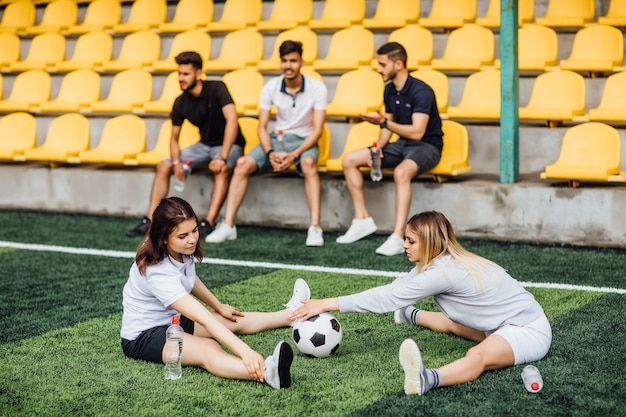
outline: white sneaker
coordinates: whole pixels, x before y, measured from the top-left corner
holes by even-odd
[[[414,340],[406,339],[401,344],[399,352],[399,360],[405,374],[404,388],[405,394],[410,395],[414,394],[421,395],[427,391],[426,384],[425,369],[420,351]]]
[[[323,230],[319,227],[314,226],[310,226],[307,233],[306,246],[313,247],[320,247],[324,245]]]
[[[376,249],[376,253],[382,255],[388,256],[392,256],[401,254],[405,253],[405,249],[403,248],[404,240],[396,235],[392,233],[385,242],[380,246]]]
[[[288,388],[291,384],[291,378],[290,369],[293,359],[293,351],[289,344],[281,340],[276,346],[273,354],[265,359],[265,363],[266,369],[264,375],[264,379],[266,383],[276,389]]]
[[[376,232],[377,231],[377,227],[374,221],[371,217],[364,219],[353,219],[351,225],[344,235],[339,236],[336,240],[337,243],[346,244],[352,243],[357,241]]]
[[[310,299],[310,289],[308,285],[304,279],[298,278],[295,282],[293,291],[292,296],[290,300],[284,306],[294,311],[303,305],[301,301]]]
[[[237,231],[236,226],[230,226],[223,222],[220,222],[216,227],[210,234],[205,237],[205,242],[210,243],[220,243],[229,240],[237,240]]]

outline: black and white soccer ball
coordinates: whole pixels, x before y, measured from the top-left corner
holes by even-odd
[[[295,322],[292,330],[293,339],[297,347],[305,356],[310,357],[324,358],[329,356],[336,352],[339,347],[342,340],[342,329],[338,320],[331,313],[324,313],[311,317],[303,322],[299,320]]]

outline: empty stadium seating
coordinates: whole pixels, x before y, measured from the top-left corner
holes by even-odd
[[[157,28],[166,21],[167,11],[166,0],[135,0],[131,5],[130,11],[127,21],[112,26],[112,30],[117,33],[128,33],[153,29]]]
[[[549,0],[546,12],[543,17],[537,17],[535,20],[537,24],[552,27],[581,27],[588,23],[594,22],[595,14],[595,0]]]
[[[25,29],[35,24],[36,14],[34,3],[30,1],[17,1],[7,5],[3,12],[1,21],[0,22],[0,33],[7,32],[14,33]]]
[[[121,5],[120,0],[93,0],[88,3],[86,10],[84,19],[78,24],[70,26],[64,31],[69,34],[82,34],[94,31],[101,31],[111,29],[121,21]]]
[[[626,27],[626,0],[611,0],[606,15],[598,17],[598,24],[605,24],[620,27]]]
[[[206,71],[215,72],[226,72],[231,70],[240,69],[248,66],[252,66],[262,59],[263,55],[263,36],[257,31],[253,29],[242,29],[227,33],[224,39],[218,57],[205,63],[204,66]]]
[[[78,15],[78,7],[75,0],[54,0],[46,5],[43,14],[41,22],[39,24],[26,27],[22,32],[27,35],[34,35],[49,32],[58,32],[66,29],[76,24]]]
[[[65,39],[63,35],[55,32],[48,32],[36,36],[32,39],[31,44],[26,57],[22,60],[13,62],[9,66],[11,71],[19,72],[34,69],[48,70],[53,69],[56,63],[65,59]]]
[[[80,152],[89,149],[90,143],[90,125],[89,121],[85,116],[75,113],[69,113],[57,117],[53,119],[47,131],[46,137],[42,145],[36,148],[26,149],[23,154],[14,159],[28,161],[41,161],[61,163],[65,163],[69,157],[77,157]]]
[[[336,116],[357,118],[360,114],[365,113],[374,112],[381,109],[383,102],[384,85],[381,75],[370,69],[359,69],[346,72],[339,77],[333,98],[328,105],[326,111],[327,116]]]
[[[102,67],[104,71],[119,71],[136,68],[150,68],[153,62],[157,61],[160,56],[160,50],[161,48],[159,35],[150,30],[143,30],[131,33],[125,36],[118,56],[114,59],[103,63]]]
[[[363,20],[363,27],[370,29],[392,29],[401,28],[409,24],[417,24],[420,13],[420,2],[413,0],[379,0],[376,5],[376,10],[374,16]]]
[[[447,112],[447,116],[451,119],[477,119],[500,120],[500,70],[491,69],[477,72],[468,76],[463,92],[462,98],[458,105],[448,107]]]
[[[70,71],[80,69],[93,69],[101,71],[104,63],[110,61],[112,57],[113,43],[112,37],[103,31],[93,31],[81,35],[77,38],[72,56],[66,60],[56,62],[54,66],[57,71]]]
[[[14,160],[15,155],[22,155],[28,149],[35,147],[37,142],[36,133],[36,122],[33,116],[24,112],[13,112],[0,118],[0,160]]]
[[[161,32],[178,33],[196,29],[206,26],[207,23],[213,20],[214,8],[213,0],[180,0],[176,5],[176,9],[172,21],[163,23],[158,26],[158,30]]]
[[[431,31],[417,25],[407,25],[398,29],[392,31],[389,35],[388,42],[397,42],[404,46],[407,53],[407,58],[406,67],[410,70],[415,70],[422,66],[430,66],[433,56],[433,36]],[[375,67],[378,63],[375,61]]]
[[[207,29],[210,32],[230,32],[252,26],[256,25],[262,18],[262,0],[226,0],[223,7],[222,15],[218,21],[208,22]]]
[[[353,26],[348,28],[339,30],[332,35],[327,54],[324,58],[313,61],[313,68],[318,71],[323,70],[343,71],[357,69],[359,66],[370,65],[374,51],[374,38],[372,32],[360,26]]]
[[[418,22],[420,26],[431,28],[443,28],[449,30],[461,27],[468,23],[473,23],[476,18],[476,0],[433,0],[429,16],[420,18]]]
[[[543,71],[556,68],[558,61],[558,38],[555,30],[545,26],[534,24],[527,24],[519,29],[518,36],[518,66],[520,71]],[[500,69],[500,60],[496,60],[495,67]]]
[[[226,85],[232,97],[235,104],[237,114],[242,115],[257,115],[260,96],[264,83],[264,79],[262,74],[256,70],[248,68],[230,71],[222,76],[222,80]]]
[[[560,61],[560,68],[576,71],[586,71],[591,73],[606,72],[610,72],[623,65],[624,61],[624,36],[623,32],[614,27],[606,25],[594,24],[585,27],[579,30],[575,36],[571,54],[568,58]]]
[[[312,0],[274,0],[271,14],[268,20],[259,21],[256,26],[258,30],[265,31],[273,30],[278,31],[293,29],[300,25],[305,25],[311,20],[312,16],[313,4]]]
[[[495,47],[495,42],[493,32],[486,28],[473,24],[469,24],[452,31],[449,36],[443,56],[432,60],[432,67],[437,70],[446,71],[468,70],[473,71],[481,70],[481,68],[494,65]]]
[[[105,99],[91,103],[89,108],[93,112],[103,112],[107,113],[126,112],[130,112],[137,109],[141,109],[145,103],[151,100],[152,90],[152,77],[150,73],[144,70],[138,69],[132,69],[118,72],[113,78],[109,92]]]
[[[148,101],[143,104],[143,111],[147,113],[170,113],[172,109],[174,101],[181,93],[181,91],[178,79],[178,71],[169,73],[165,81],[160,95],[158,99],[153,101]]]
[[[10,95],[5,99],[0,102],[0,112],[30,111],[33,106],[37,106],[41,102],[49,100],[51,92],[51,86],[50,75],[43,70],[35,69],[23,72],[17,75],[14,81]]]
[[[495,28],[500,27],[500,0],[490,0],[486,14],[482,17],[477,17],[475,23],[478,25],[486,27]],[[518,15],[519,25],[521,26],[527,23],[531,23],[534,21],[535,7],[535,0],[518,0]]]
[[[356,24],[360,24],[365,17],[365,0],[325,0],[322,14],[320,18],[310,20],[308,24],[311,29],[318,30],[331,30],[344,29]]]
[[[37,107],[40,112],[77,112],[89,109],[90,104],[100,99],[100,77],[98,73],[90,69],[80,69],[66,74],[63,78],[58,95],[52,100],[39,103]]]
[[[18,36],[13,33],[8,32],[6,33],[0,33],[0,70],[5,71],[10,70],[10,64],[19,61],[20,57],[20,40]]]
[[[611,75],[607,78],[603,90],[601,100],[598,106],[589,110],[589,120],[594,121],[619,122],[626,122],[626,71]]]
[[[166,58],[152,62],[150,67],[155,71],[163,71],[168,72],[176,70],[178,67],[175,61],[175,57],[182,52],[189,51],[195,51],[201,56],[204,62],[210,61],[211,55],[211,42],[210,35],[201,30],[189,30],[175,35]]]

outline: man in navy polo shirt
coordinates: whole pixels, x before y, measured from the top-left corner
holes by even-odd
[[[433,168],[439,162],[443,145],[441,123],[433,90],[425,83],[410,76],[406,67],[407,54],[403,46],[395,42],[389,42],[378,49],[378,70],[387,84],[384,92],[385,116],[377,112],[360,115],[363,120],[380,126],[381,130],[376,146],[381,150],[381,164],[383,168],[395,168],[393,177],[396,189],[394,231],[384,243],[375,251],[379,254],[390,256],[404,253],[403,238],[412,199],[411,179]],[[343,160],[343,169],[347,186],[351,195],[355,211],[355,216],[349,229],[345,234],[337,238],[337,242],[345,244],[352,243],[376,232],[378,227],[368,213],[363,190],[364,178],[358,167],[371,166],[370,150],[366,148],[347,154]],[[393,133],[397,134],[399,138],[395,143],[388,143]]]
[[[238,159],[229,188],[226,207],[225,218],[205,240],[210,243],[218,243],[237,238],[235,219],[238,210],[244,199],[250,175],[267,171],[281,172],[287,170],[293,163],[304,178],[305,193],[310,215],[310,226],[307,233],[306,246],[322,246],[324,243],[322,230],[320,226],[321,190],[319,175],[317,170],[318,148],[317,143],[323,131],[327,101],[327,89],[323,82],[300,72],[303,65],[302,54],[302,43],[293,41],[284,41],[279,48],[282,75],[271,80],[265,85],[261,93],[259,119],[259,134],[260,144],[244,156]],[[269,133],[268,126],[272,104],[278,109],[273,133]]]

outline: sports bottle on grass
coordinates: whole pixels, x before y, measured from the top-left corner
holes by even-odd
[[[543,381],[540,373],[537,367],[532,365],[528,365],[523,368],[521,376],[525,387],[528,392],[535,393],[539,392],[543,386]]]
[[[383,176],[381,165],[380,151],[377,146],[375,141],[370,148],[370,152],[372,161],[372,165],[370,175],[372,182],[378,182],[382,180]]]
[[[182,181],[175,177],[174,182],[174,189],[179,192],[180,192],[184,191],[185,185],[185,183],[191,172],[191,161],[187,160],[182,166],[184,177]]]
[[[164,376],[166,380],[173,380],[181,378],[182,374],[182,364],[181,366],[183,343],[183,330],[180,324],[180,317],[176,315],[172,317],[172,323],[168,328],[166,332],[166,339],[165,352],[166,360],[164,370]]]

